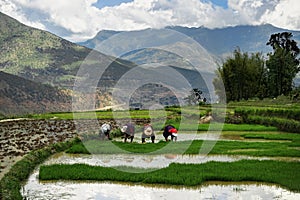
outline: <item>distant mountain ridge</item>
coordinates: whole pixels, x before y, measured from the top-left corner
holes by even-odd
[[[196,41],[200,44],[207,50],[211,53],[217,56],[223,57],[234,51],[238,47],[244,52],[261,52],[266,53],[272,51],[272,49],[266,45],[267,41],[268,41],[271,34],[279,32],[287,31],[293,33],[293,39],[300,43],[300,31],[293,31],[285,29],[278,28],[273,26],[269,24],[259,25],[255,26],[247,25],[243,25],[231,27],[222,28],[210,29],[203,27],[196,28],[180,27],[181,26],[167,27],[166,29],[174,30],[187,35]],[[95,37],[84,42],[77,43],[92,49],[94,48],[103,41],[114,35],[123,32],[119,31],[103,30],[98,33]],[[127,31],[134,33],[137,31]]]

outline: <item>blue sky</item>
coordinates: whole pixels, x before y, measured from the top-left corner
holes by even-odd
[[[206,0],[209,1],[216,5],[220,6],[224,8],[228,8],[227,2],[228,4],[227,0]]]
[[[122,3],[126,3],[134,1],[132,0],[98,0],[97,3],[94,3],[95,6],[99,8],[102,8],[107,6],[111,7],[112,6],[116,6],[121,4]],[[227,5],[227,0],[205,0],[203,1],[211,2],[216,5],[220,6],[224,8],[225,8],[229,7]]]
[[[240,25],[258,25],[267,23],[277,27],[293,30],[300,30],[300,5],[299,0],[71,0],[51,0],[47,1],[43,0],[0,0],[0,11],[29,26],[48,31],[73,42],[84,41],[93,37],[101,30],[115,30],[120,31],[139,30],[149,28],[162,28],[168,26],[198,27],[202,26],[213,29]]]
[[[102,8],[107,6],[111,7],[112,6],[116,6],[121,4],[122,3],[126,3],[134,1],[132,0],[98,0],[97,3],[94,3],[95,6],[99,8]]]

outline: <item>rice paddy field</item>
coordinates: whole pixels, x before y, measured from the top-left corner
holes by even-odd
[[[112,140],[103,141],[98,139],[96,135],[87,135],[81,136],[67,145],[63,145],[56,151],[44,149],[33,158],[22,160],[1,180],[1,194],[3,199],[13,199],[32,198],[29,188],[31,177],[33,173],[38,181],[44,184],[62,181],[104,183],[121,183],[152,186],[164,184],[167,188],[176,186],[187,187],[200,187],[212,183],[236,183],[241,184],[250,182],[256,184],[269,184],[276,185],[275,192],[281,188],[288,190],[297,196],[300,192],[300,105],[290,102],[280,103],[270,100],[263,101],[231,103],[227,105],[224,121],[217,120],[218,116],[214,115],[210,106],[194,107],[171,107],[164,110],[151,111],[147,110],[136,110],[128,112],[120,111],[104,111],[75,113],[53,113],[42,115],[33,115],[29,117],[40,119],[50,118],[63,119],[72,119],[77,118],[84,119],[95,118],[100,119],[127,118],[129,112],[130,118],[139,119],[152,119],[156,135],[155,143],[141,143],[139,133],[142,127],[136,126],[137,133],[133,143],[125,143],[119,135],[114,136]],[[179,131],[178,142],[165,142],[162,136],[162,129],[164,124],[173,124]],[[208,123],[200,123],[201,117],[212,115],[213,120]],[[137,163],[149,164],[149,169],[145,171]],[[167,165],[163,167],[155,164],[167,161]],[[210,158],[204,161],[199,161],[199,156]],[[121,159],[120,163],[113,165],[116,159]],[[240,190],[238,185],[234,191]],[[184,117],[190,120],[183,121]]]

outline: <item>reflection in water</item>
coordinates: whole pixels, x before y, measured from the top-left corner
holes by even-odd
[[[300,199],[300,193],[294,193],[275,186],[260,184],[228,184],[224,185],[220,184],[211,184],[196,188],[177,188],[155,187],[149,187],[141,185],[129,185],[109,183],[104,183],[68,182],[59,181],[57,182],[39,182],[37,179],[38,173],[38,169],[30,176],[28,181],[22,190],[22,195],[28,199],[43,200],[116,200],[120,199],[125,200],[129,199],[132,200],[139,200],[141,199],[146,200],[169,199],[175,200],[192,199],[223,199],[227,200],[236,199],[287,199],[295,200]]]
[[[60,153],[53,156],[44,163],[45,165],[54,164],[74,164],[78,163],[83,164],[87,164],[95,166],[113,167],[122,166],[135,167],[148,169],[168,167],[170,163],[191,163],[195,164],[200,163],[205,163],[211,161],[232,162],[244,159],[269,160],[294,161],[299,161],[300,163],[300,158],[294,157],[256,157],[241,155],[187,155],[167,154],[159,155],[137,154],[91,154],[93,155],[82,154],[72,155],[64,153]]]

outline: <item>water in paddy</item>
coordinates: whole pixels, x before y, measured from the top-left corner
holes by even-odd
[[[124,184],[101,182],[83,182],[65,181],[43,182],[38,180],[38,169],[33,173],[29,178],[26,184],[22,189],[22,195],[28,199],[44,200],[53,199],[62,200],[66,199],[75,200],[100,200],[105,199],[109,200],[124,199],[136,200],[159,199],[170,199],[174,200],[179,199],[259,199],[300,199],[300,193],[295,193],[279,187],[272,185],[256,183],[211,183],[195,188],[181,187],[149,186],[138,184]],[[242,159],[253,159],[252,157],[242,156],[212,155],[214,156],[188,155],[174,155],[170,154],[164,155],[137,155],[129,154],[107,155],[72,155],[61,153],[53,156],[44,163],[45,165],[49,164],[60,163],[70,164],[77,163],[85,163],[90,165],[109,166],[119,166],[121,165],[148,168],[157,168],[166,167],[170,162],[185,163],[204,163],[212,160],[217,161],[230,162]],[[271,158],[266,157],[257,159],[282,159],[280,158]]]
[[[118,199],[127,200],[149,200],[168,199],[177,200],[189,199],[193,200],[206,199],[220,199],[225,200],[238,199],[242,200],[243,199],[283,199],[296,200],[300,199],[300,193],[294,193],[279,187],[272,185],[253,183],[231,183],[227,184],[221,183],[212,183],[195,188],[179,187],[157,187],[134,184],[128,185],[124,184],[97,182],[66,182],[62,181],[52,182],[40,182],[37,180],[38,172],[37,170],[30,176],[28,181],[22,190],[23,197],[27,199],[42,200],[120,200]]]
[[[197,164],[212,161],[228,162],[232,162],[245,159],[266,160],[294,161],[299,161],[300,163],[300,158],[296,157],[256,157],[240,155],[186,155],[168,154],[158,155],[136,154],[94,154],[90,155],[86,154],[71,154],[61,153],[53,156],[44,163],[45,165],[52,164],[73,164],[77,163],[98,166],[112,167],[123,166],[136,167],[149,169],[167,167],[171,163],[192,163]]]

